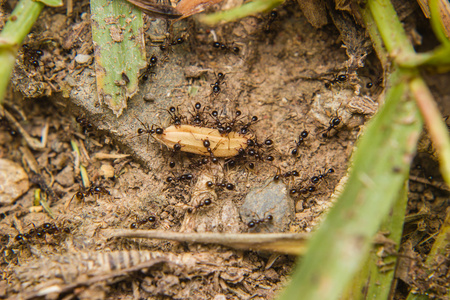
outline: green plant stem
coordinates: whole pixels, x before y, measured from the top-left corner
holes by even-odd
[[[367,10],[362,10],[361,13],[365,22],[367,31],[369,33],[372,43],[374,49],[381,64],[384,70],[388,65],[388,59],[386,49],[384,48],[382,39],[379,33],[375,24],[375,20],[373,18],[372,14]]]
[[[436,36],[442,44],[446,47],[450,47],[450,42],[445,33],[442,22],[441,23],[440,9],[439,4],[440,0],[429,0],[428,3],[430,11],[431,18],[430,19],[433,30]]]
[[[372,15],[371,19],[375,21],[386,48],[390,55],[400,67],[411,68],[423,65],[431,66],[446,70],[450,69],[450,51],[449,42],[443,34],[439,24],[440,20],[437,12],[432,13],[432,23],[436,33],[440,40],[444,41],[443,45],[430,52],[418,54],[415,53],[413,46],[410,42],[397,16],[393,6],[389,0],[367,0],[367,7]]]
[[[396,57],[415,56],[415,51],[408,38],[392,4],[389,0],[368,0],[366,4],[372,15],[385,46],[391,57],[396,58]]]
[[[448,133],[448,129],[444,122],[431,93],[422,78],[419,77],[412,79],[409,85],[423,116],[429,132],[432,141],[440,160],[440,170],[443,177],[447,184],[450,186],[450,139]]]
[[[39,16],[40,13],[44,6],[44,4],[30,0],[20,0],[17,4],[11,16],[0,34],[0,104],[2,104],[9,80],[13,66],[14,68],[16,54],[21,44],[29,32]]]
[[[447,184],[450,186],[450,140],[446,126],[434,100],[428,88],[420,76],[414,76],[411,80],[410,87],[415,97],[416,102],[425,120],[432,141],[435,147],[440,160],[440,169]],[[367,6],[376,24],[385,46],[391,57],[407,60],[417,58],[413,47],[408,39],[392,5],[389,0],[368,0]],[[408,68],[413,73],[418,73],[417,68]]]
[[[381,225],[380,229],[379,238],[375,240],[376,244],[370,252],[365,264],[360,272],[356,275],[351,283],[347,292],[341,299],[389,299],[390,289],[388,288],[392,283],[395,267],[399,256],[391,254],[397,253],[401,240],[408,198],[407,196],[408,186],[404,185],[389,215]]]

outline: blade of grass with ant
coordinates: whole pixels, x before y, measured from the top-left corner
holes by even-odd
[[[91,6],[92,30],[95,53],[96,65],[97,89],[99,100],[104,103],[113,111],[115,115],[120,116],[127,105],[127,99],[131,97],[138,91],[139,76],[139,70],[146,67],[146,57],[144,39],[144,34],[142,12],[136,7],[124,0],[91,0]]]
[[[392,87],[387,93],[385,103],[377,114],[369,123],[364,133],[358,141],[352,160],[348,181],[341,195],[309,242],[308,249],[295,271],[291,283],[284,292],[280,299],[284,300],[299,299],[338,299],[341,294],[361,265],[369,250],[372,239],[398,197],[407,179],[411,161],[414,155],[416,145],[422,126],[422,120],[416,105],[407,94],[406,73],[398,70],[391,77]]]

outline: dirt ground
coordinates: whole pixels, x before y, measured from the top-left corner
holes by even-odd
[[[224,246],[157,240],[109,238],[108,230],[125,228],[154,229],[178,232],[208,232],[231,233],[278,232],[307,233],[313,230],[331,204],[333,191],[345,174],[348,160],[361,127],[376,111],[383,94],[383,72],[364,35],[352,40],[344,38],[332,23],[317,30],[309,24],[295,2],[287,2],[278,8],[276,19],[268,13],[211,28],[190,20],[176,24],[168,39],[184,38],[185,42],[162,52],[154,39],[167,31],[165,21],[146,19],[147,58],[154,56],[159,60],[148,79],[142,78],[139,93],[128,101],[128,108],[119,119],[96,98],[95,73],[88,1],[75,3],[70,18],[64,8],[46,8],[20,52],[4,109],[17,120],[20,129],[3,115],[0,130],[0,158],[16,162],[30,182],[17,200],[1,202],[0,219],[2,255],[0,297],[36,298],[41,295],[95,299],[272,299],[287,282],[295,261],[295,257],[248,250],[235,250]],[[404,246],[418,257],[427,255],[449,203],[448,190],[443,187],[432,155],[424,148],[413,164],[408,213],[414,217],[405,226]],[[194,124],[198,113],[205,127],[218,127],[217,122],[237,124],[233,128],[245,142],[253,141],[245,155],[213,159],[212,155],[195,155],[165,147],[145,132],[138,133],[138,129],[167,128],[179,119],[182,124]],[[413,4],[403,17],[408,30],[418,35],[430,32],[418,7]],[[444,77],[429,76],[429,81],[445,115],[450,113],[447,88]],[[267,198],[249,199],[252,191],[267,191],[278,174],[283,205]],[[420,290],[428,288],[425,282],[411,282],[411,273],[399,278],[396,298],[401,299],[413,285]],[[53,218],[36,200],[37,188],[46,196]],[[81,174],[84,165],[91,188],[83,188]],[[435,43],[424,38],[420,47],[426,49]],[[213,41],[227,45],[224,50],[213,48]],[[261,224],[249,226],[251,220],[263,220]],[[220,94],[213,90],[219,79]],[[11,11],[7,2],[3,8],[6,14]],[[356,59],[350,52],[364,54]],[[248,126],[248,135],[240,130]],[[220,81],[219,72],[226,74]]]

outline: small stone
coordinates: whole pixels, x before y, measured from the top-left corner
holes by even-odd
[[[294,215],[294,202],[289,195],[285,184],[281,182],[276,182],[272,181],[272,182],[261,187],[255,188],[248,193],[244,202],[240,209],[240,216],[246,227],[248,227],[248,223],[253,220],[258,220],[265,219],[270,215],[272,216],[272,220],[268,220],[248,229],[252,232],[258,232],[262,231],[269,232],[279,232],[286,231]]]
[[[206,69],[196,66],[189,66],[184,69],[184,76],[187,78],[198,78],[208,72],[208,69]]]
[[[88,63],[91,59],[91,56],[89,55],[82,54],[78,54],[77,56],[76,54],[75,61],[79,64],[84,64]]]
[[[114,169],[111,165],[107,164],[103,164],[100,168],[99,173],[99,175],[104,177],[106,178],[110,178],[114,177],[114,173],[115,173]]]
[[[72,186],[74,183],[74,173],[73,166],[68,165],[60,172],[59,172],[55,178],[55,181],[65,187]]]
[[[29,182],[28,177],[26,173],[22,167],[18,164],[12,161],[5,159],[0,159],[0,204],[11,204],[18,198],[26,192],[29,188]]]
[[[304,205],[304,201],[300,200],[296,203],[295,207],[295,211],[298,212],[302,212],[304,210],[303,203]]]
[[[154,102],[156,100],[156,96],[152,93],[148,93],[144,95],[143,100],[147,102]]]

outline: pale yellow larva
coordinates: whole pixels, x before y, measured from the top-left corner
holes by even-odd
[[[192,126],[190,125],[174,125],[164,129],[163,134],[153,134],[153,137],[159,142],[174,150],[174,144],[179,144],[181,147],[180,151],[203,155],[212,155],[216,157],[232,157],[239,154],[239,149],[246,149],[247,145],[247,141],[251,138],[250,136],[241,134],[236,132],[232,132],[226,135],[221,135],[218,130],[209,128]],[[209,141],[211,152],[210,154],[204,145],[204,141]]]

